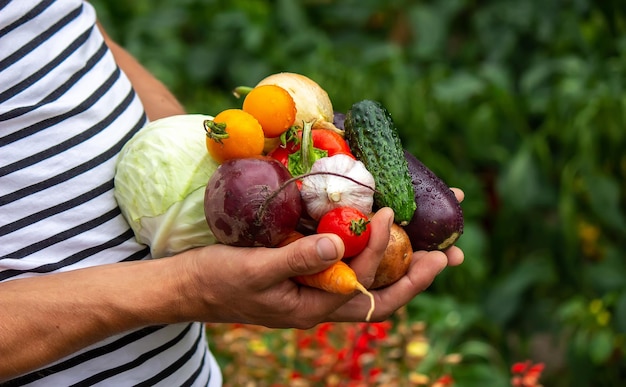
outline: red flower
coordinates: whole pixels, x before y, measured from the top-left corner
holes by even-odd
[[[518,362],[513,364],[511,368],[511,372],[514,374],[523,374],[529,366],[530,365],[530,361],[525,361],[527,362]]]
[[[454,381],[451,375],[446,374],[437,379],[432,386],[433,387],[437,387],[452,386],[454,382]]]
[[[340,362],[341,361],[345,360],[348,354],[349,350],[350,349],[346,347],[341,349],[337,352],[337,358]]]
[[[378,368],[373,368],[369,371],[369,375],[371,379],[371,380],[375,380],[375,378],[383,372],[382,369],[377,367]]]
[[[326,346],[328,344],[328,340],[327,336],[329,331],[331,330],[333,326],[332,323],[323,323],[318,326],[318,327],[315,333],[315,337],[318,344],[322,346]]]
[[[310,346],[312,344],[313,340],[310,336],[305,336],[301,338],[300,338],[297,343],[297,347],[300,349],[306,348]]]
[[[391,328],[391,322],[387,321],[383,322],[377,323],[373,323],[369,325],[371,333],[371,337],[375,339],[380,340],[387,338],[388,334],[388,332]]]
[[[525,362],[519,362],[512,364],[511,371],[513,374],[511,381],[512,386],[517,387],[542,387],[538,382],[545,367],[544,363],[539,363],[533,364],[530,360]]]

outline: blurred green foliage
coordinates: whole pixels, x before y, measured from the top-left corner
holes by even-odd
[[[427,319],[439,343],[466,356],[455,377],[459,386],[497,385],[512,362],[528,358],[546,362],[545,386],[613,386],[626,379],[626,183],[626,8],[621,0],[530,0],[522,1],[488,0],[391,1],[359,0],[176,0],[93,0],[105,28],[177,95],[190,112],[213,114],[241,103],[230,94],[235,85],[253,85],[272,72],[291,71],[308,75],[328,91],[336,111],[345,112],[352,103],[365,98],[380,100],[392,114],[406,147],[450,185],[464,188],[465,232],[459,243],[467,255],[462,267],[447,269],[427,292],[409,304],[414,319]]]

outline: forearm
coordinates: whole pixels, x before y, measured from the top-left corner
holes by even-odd
[[[135,328],[155,324],[179,322],[186,319],[180,314],[182,281],[184,271],[175,259],[154,260],[115,264],[32,278],[13,280],[0,283],[0,357],[0,381],[42,366],[110,336]]]
[[[104,37],[105,42],[111,51],[117,63],[129,79],[142,103],[149,119],[154,120],[165,117],[185,113],[185,109],[168,89],[146,69],[131,55],[122,47],[112,40],[100,24],[97,25]]]

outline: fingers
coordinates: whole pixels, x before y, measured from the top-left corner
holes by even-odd
[[[434,280],[446,267],[448,263],[448,259],[444,253],[440,251],[432,251],[428,252],[420,251],[414,254],[412,263],[407,274],[394,284],[388,288],[382,289],[379,295],[381,308],[380,307],[378,318],[385,319],[399,308],[409,302],[413,298],[428,288]]]
[[[464,259],[464,253],[460,248],[456,246],[452,246],[444,251],[448,259],[448,265],[453,266],[457,266],[463,263]],[[458,188],[453,187],[451,189],[454,193],[458,201],[461,202],[463,201],[465,196],[464,191]]]
[[[240,304],[250,304],[245,319],[238,316],[239,321],[252,321],[264,325],[278,327],[307,327],[323,321],[364,321],[370,307],[370,300],[361,294],[340,295],[305,286],[299,286],[290,278],[321,272],[342,258],[345,248],[340,238],[333,234],[314,234],[299,239],[281,248],[238,248],[223,246],[212,246],[212,253],[222,257],[221,278],[238,276],[246,281],[235,280],[226,290],[231,292],[229,298],[239,291]],[[448,265],[454,266],[462,263],[464,259],[463,251],[454,245],[444,252],[440,251],[427,252],[423,251],[414,252],[411,265],[406,275],[394,284],[384,289],[373,291],[376,298],[376,307],[371,321],[381,321],[387,318],[399,308],[430,286],[436,276]],[[370,219],[372,232],[366,249],[348,263],[356,273],[360,283],[366,287],[370,286],[388,243],[394,214],[390,208],[381,208]],[[460,190],[455,190],[455,195],[462,201],[464,193]],[[268,300],[280,300],[279,303],[268,304]]]
[[[259,249],[254,259],[259,265],[258,270],[264,273],[269,285],[297,276],[318,273],[325,269],[342,258],[345,250],[343,243],[339,237],[333,234],[317,234],[301,238],[281,248],[277,248]]]
[[[276,282],[296,276],[317,273],[325,269],[335,262],[342,258],[345,250],[343,243],[337,235],[328,233],[326,234],[316,234],[301,238],[283,247],[274,249],[265,249],[254,258],[263,268],[258,269],[265,273],[271,273],[267,280]],[[393,217],[393,211],[388,208],[382,208],[372,217],[370,225],[372,230],[371,237],[365,250],[358,256],[351,259],[350,264],[364,286],[368,286],[373,280],[378,265],[389,240],[389,230]]]
[[[371,234],[368,244],[364,251],[357,256],[350,259],[349,264],[357,275],[359,283],[368,288],[373,282],[377,269],[389,242],[390,228],[394,219],[394,212],[389,208],[382,208],[375,213],[370,220]],[[336,294],[323,293],[317,292],[316,296],[318,300],[325,303],[325,309],[326,313],[323,317],[323,321],[333,321],[328,315],[339,308],[345,310],[345,314],[338,321],[365,321],[371,306],[371,302],[369,298],[356,292],[347,296],[339,296]],[[318,305],[309,306],[309,310],[312,311],[316,309]],[[303,295],[307,289],[304,287],[300,289]],[[349,307],[354,304],[356,307]]]
[[[372,316],[371,321],[382,321],[386,319],[398,309],[406,304],[417,295],[425,290],[431,285],[435,278],[447,265],[448,260],[445,254],[440,251],[432,251],[430,252],[420,251],[414,253],[412,263],[407,274],[395,283],[388,287],[379,290],[373,291],[376,303],[376,308]],[[369,300],[365,297],[357,296],[335,311],[330,317],[332,321],[363,321],[363,314],[369,309]]]
[[[352,268],[356,273],[362,285],[368,287],[373,283],[376,271],[383,256],[385,250],[389,242],[390,230],[391,225],[394,219],[394,213],[392,209],[388,208],[382,208],[374,214],[370,221],[371,230],[372,230],[370,239],[366,248],[363,252],[356,257],[352,258],[349,263]]]
[[[456,246],[452,246],[447,249],[444,252],[448,260],[448,265],[451,266],[457,266],[463,263],[464,259],[464,253],[462,249]]]
[[[444,251],[417,251],[413,253],[412,263],[406,275],[394,284],[386,288],[374,291],[376,299],[376,307],[371,321],[381,321],[387,318],[399,308],[405,305],[414,297],[429,287],[436,277],[440,273],[448,266],[458,266],[464,261],[464,253],[459,247],[453,246]],[[393,220],[393,211],[380,211],[377,223],[372,225],[378,228],[379,232],[372,232],[373,237],[378,234],[380,239],[372,241],[369,249],[354,260],[350,264],[359,276],[360,280],[366,287],[370,285],[389,238],[388,227]],[[370,306],[368,298],[358,294],[346,304],[335,311],[331,316],[331,321],[363,321],[363,316]],[[455,195],[462,201],[464,192],[455,189]],[[373,269],[367,264],[374,262]],[[376,221],[373,217],[372,222]]]
[[[454,193],[458,201],[461,202],[463,201],[465,196],[464,191],[461,190],[461,189],[453,187],[451,189]]]

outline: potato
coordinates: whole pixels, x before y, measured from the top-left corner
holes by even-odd
[[[375,289],[387,286],[399,280],[407,271],[412,260],[413,250],[409,237],[402,227],[394,223],[391,228],[389,241],[383,257],[377,270],[374,281],[370,288]]]

